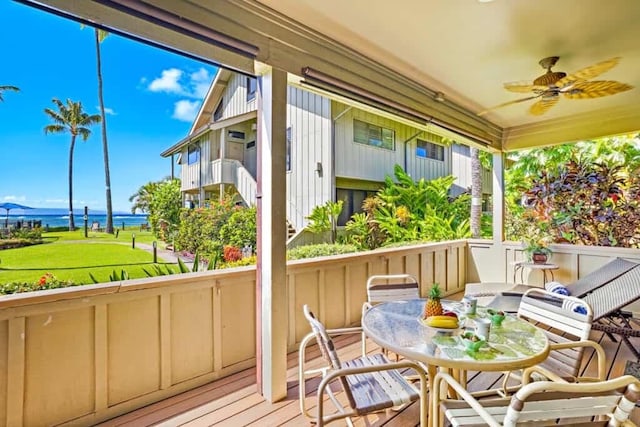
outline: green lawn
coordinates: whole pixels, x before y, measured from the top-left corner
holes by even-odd
[[[81,229],[71,232],[66,231],[58,232],[43,232],[42,237],[45,242],[53,242],[63,240],[106,242],[118,242],[131,244],[132,240],[132,234],[135,234],[136,243],[144,243],[151,244],[157,238],[149,231],[138,231],[135,229],[125,230],[119,231],[117,238],[115,234],[109,234],[101,232],[93,232],[89,231],[87,239],[84,236],[84,231]],[[158,241],[158,247],[163,247],[165,246],[164,242]]]
[[[101,282],[109,282],[109,276],[115,269],[118,273],[124,269],[131,278],[147,277],[141,268],[152,266],[153,257],[151,253],[138,248],[131,249],[132,232],[136,234],[136,243],[144,243],[151,244],[155,239],[150,232],[121,231],[118,238],[104,233],[90,233],[85,240],[83,230],[71,232],[59,232],[43,233],[44,244],[0,251],[0,284],[16,281],[25,282],[35,282],[46,272],[52,273],[61,280],[71,280],[77,283],[93,283],[89,276],[89,271]]]

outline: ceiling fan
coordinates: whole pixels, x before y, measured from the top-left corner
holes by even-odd
[[[542,115],[557,103],[561,94],[570,99],[583,99],[596,98],[611,95],[632,89],[633,86],[615,81],[609,80],[589,81],[589,80],[609,70],[618,64],[620,57],[614,58],[595,64],[568,75],[563,72],[550,70],[559,59],[558,55],[541,59],[538,63],[548,71],[534,80],[532,84],[525,82],[512,82],[504,84],[505,89],[512,92],[521,93],[533,93],[532,96],[507,102],[493,107],[477,114],[483,115],[495,109],[522,102],[538,99],[529,109],[529,113],[533,115]]]

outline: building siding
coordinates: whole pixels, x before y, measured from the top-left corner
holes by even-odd
[[[247,93],[246,82],[247,76],[239,74],[233,74],[230,78],[222,98],[223,106],[223,110],[222,119],[226,119],[257,110],[257,96],[247,102]]]
[[[387,175],[393,174],[393,167],[398,164],[415,179],[424,178],[428,180],[451,173],[450,164],[450,148],[445,147],[445,157],[444,161],[416,157],[416,136],[418,129],[360,110],[352,108],[337,120],[335,126],[335,159],[336,177],[382,182]],[[395,150],[390,150],[354,142],[353,125],[354,119],[375,125],[394,130]],[[347,109],[346,105],[333,102],[334,118]],[[440,138],[423,132],[417,138],[433,142]]]
[[[308,221],[304,218],[309,215],[314,207],[332,199],[331,188],[331,103],[327,98],[289,86],[288,91],[287,118],[287,127],[291,127],[291,171],[287,172],[287,217],[297,231],[305,227]],[[317,172],[319,162],[322,166],[322,173]]]

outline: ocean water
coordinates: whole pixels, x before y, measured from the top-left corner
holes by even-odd
[[[68,226],[69,220],[69,215],[53,214],[27,215],[13,215],[9,214],[9,223],[13,224],[18,221],[42,221],[42,227],[46,228],[47,224],[50,227],[61,227]],[[126,229],[130,227],[139,228],[140,224],[147,223],[148,219],[147,215],[117,214],[113,214],[113,221],[114,227],[119,228],[124,227]],[[88,214],[88,226],[90,227],[95,220],[100,223],[100,227],[106,227],[106,215],[102,214]],[[76,227],[84,227],[84,220],[82,214],[74,214],[74,219]],[[0,213],[0,221],[4,224],[7,216]]]

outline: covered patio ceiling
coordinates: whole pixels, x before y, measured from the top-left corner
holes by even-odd
[[[353,0],[236,0],[207,2],[192,0],[93,0],[89,1],[41,0],[19,0],[47,8],[126,34],[198,56],[246,73],[257,73],[257,63],[264,63],[300,76],[324,90],[328,89],[427,123],[441,125],[483,145],[506,151],[637,131],[640,127],[640,36],[640,3],[636,0],[537,0],[533,1],[485,0],[404,0],[400,2]],[[502,83],[516,81],[531,81],[545,71],[537,62],[548,55],[561,57],[553,71],[574,72],[587,66],[615,57],[621,57],[620,64],[595,79],[616,80],[636,88],[611,96],[593,99],[564,99],[542,116],[528,114],[529,101],[493,110],[481,118],[477,113],[502,103],[528,96],[506,91]]]

